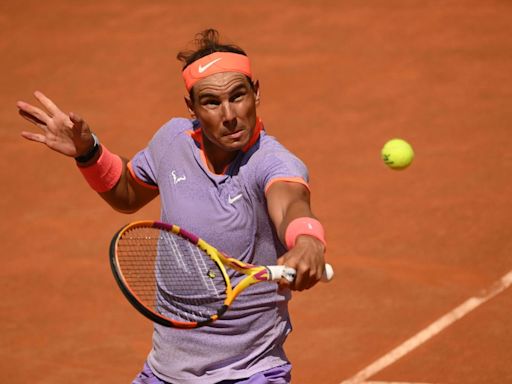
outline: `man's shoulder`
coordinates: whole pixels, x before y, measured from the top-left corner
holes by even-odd
[[[177,137],[188,134],[186,132],[191,132],[194,128],[194,121],[189,119],[183,118],[177,117],[179,118],[173,118],[168,121],[160,127],[154,135],[151,141],[151,145],[168,144],[176,140]]]
[[[257,153],[257,157],[262,158],[279,156],[280,158],[289,156],[293,158],[293,157],[297,157],[293,153],[274,137],[270,135],[263,131],[260,137],[259,147]]]
[[[255,146],[252,147],[246,155],[242,165],[245,165],[246,171],[256,175],[262,176],[279,170],[299,169],[301,170],[306,169],[305,165],[299,157],[288,149],[274,137],[267,134],[263,133]]]
[[[190,119],[179,117],[174,117],[168,121],[159,129],[157,133],[160,133],[168,135],[176,134],[185,133],[194,129],[194,121]]]

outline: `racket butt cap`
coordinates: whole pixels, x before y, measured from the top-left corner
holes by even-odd
[[[332,266],[329,264],[325,264],[324,272],[321,280],[325,282],[326,282],[330,281],[333,277],[334,276],[334,272]]]

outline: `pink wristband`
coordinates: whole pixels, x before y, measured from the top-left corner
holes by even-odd
[[[85,167],[78,166],[79,169],[88,183],[95,191],[100,193],[109,191],[117,184],[122,174],[123,164],[121,159],[118,155],[114,155],[103,146],[102,147],[102,152],[96,163]]]
[[[301,217],[291,221],[288,226],[285,233],[285,240],[287,248],[290,249],[295,246],[296,238],[301,235],[308,235],[314,237],[318,239],[326,246],[325,236],[324,229],[322,225],[318,220],[308,217]]]

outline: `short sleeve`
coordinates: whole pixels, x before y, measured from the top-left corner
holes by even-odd
[[[130,172],[136,181],[146,186],[151,187],[157,187],[158,183],[157,180],[155,163],[151,155],[150,147],[147,147],[136,154],[131,160],[128,165]]]
[[[267,154],[262,161],[260,168],[260,181],[265,193],[272,184],[279,181],[294,182],[302,184],[309,189],[309,174],[306,165],[296,156],[284,148],[282,147],[278,150]]]
[[[128,165],[129,170],[132,176],[138,183],[151,188],[158,188],[159,180],[159,167],[162,159],[168,158],[169,149],[176,143],[176,138],[188,129],[192,129],[192,124],[190,120],[181,118],[174,118],[169,121],[158,130],[153,137],[146,148],[138,152],[131,160]]]

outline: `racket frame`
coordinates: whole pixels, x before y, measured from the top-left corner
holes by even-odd
[[[275,266],[269,268],[245,263],[225,255],[202,239],[178,226],[155,221],[135,221],[121,228],[114,236],[111,242],[109,251],[111,268],[116,281],[122,292],[135,309],[151,320],[163,326],[188,329],[207,325],[221,317],[240,293],[251,285],[264,281],[278,281],[287,272],[285,267]],[[151,228],[171,232],[185,239],[195,245],[209,256],[217,265],[222,274],[226,289],[226,297],[222,306],[209,318],[202,321],[179,321],[162,316],[154,311],[140,300],[135,292],[130,287],[123,275],[119,262],[117,248],[119,239],[128,231],[138,227]],[[233,288],[225,266],[229,267],[246,276]]]

